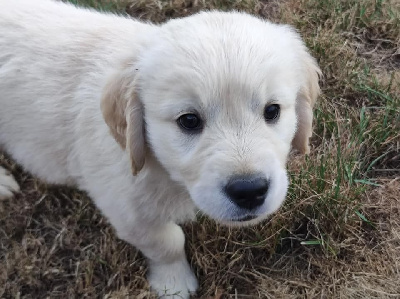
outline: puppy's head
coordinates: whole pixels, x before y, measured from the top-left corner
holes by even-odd
[[[133,169],[136,174],[143,166],[145,154],[145,140],[159,162],[174,180],[186,187],[197,207],[212,218],[228,224],[240,224],[255,223],[278,209],[286,196],[288,181],[285,165],[291,146],[303,153],[309,152],[308,140],[312,131],[312,109],[319,92],[318,79],[319,69],[314,60],[308,53],[298,34],[288,26],[275,25],[245,14],[210,12],[171,21],[162,26],[146,50],[133,65],[129,66],[112,80],[103,99],[103,113],[114,137],[130,153]],[[147,126],[144,131],[143,119]]]

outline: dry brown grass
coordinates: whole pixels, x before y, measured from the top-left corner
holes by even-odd
[[[294,25],[300,31],[314,55],[318,58],[324,74],[322,83],[323,93],[315,112],[316,119],[312,154],[305,159],[294,156],[289,165],[292,175],[292,183],[286,205],[268,221],[253,228],[233,229],[223,227],[206,218],[185,226],[188,256],[200,280],[199,298],[400,298],[400,68],[400,5],[399,1],[307,0],[221,0],[119,1],[81,0],[77,2],[113,10],[123,9],[132,15],[160,22],[170,18],[184,16],[203,9],[238,9]],[[24,172],[7,157],[0,155],[0,164],[11,170],[21,185],[23,191],[12,200],[0,202],[0,297],[5,298],[98,298],[151,298],[145,278],[146,267],[143,257],[132,247],[116,238],[114,232],[94,207],[86,195],[73,189],[47,186]]]

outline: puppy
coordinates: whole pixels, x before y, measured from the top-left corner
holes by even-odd
[[[184,251],[184,235],[177,223],[193,218],[195,209],[227,225],[255,224],[277,210],[284,200],[289,185],[285,165],[291,147],[304,154],[309,151],[308,140],[312,132],[312,108],[319,93],[318,78],[320,70],[294,29],[284,25],[276,25],[244,13],[204,12],[185,18],[173,20],[159,26],[119,16],[78,8],[68,4],[46,0],[0,0],[0,145],[25,169],[49,183],[75,185],[88,193],[113,226],[119,237],[137,247],[149,259],[149,284],[161,296],[171,295],[186,298],[197,289],[197,281],[186,259]],[[0,175],[0,197],[7,197],[19,187],[1,170]]]

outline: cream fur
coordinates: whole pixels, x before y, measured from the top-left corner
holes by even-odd
[[[140,249],[149,260],[149,282],[159,295],[172,294],[186,298],[197,289],[197,282],[185,257],[183,232],[176,223],[193,218],[195,209],[199,209],[216,220],[229,225],[255,224],[278,209],[286,196],[288,181],[285,166],[291,145],[302,153],[309,152],[308,140],[312,131],[312,109],[319,92],[318,79],[319,69],[298,35],[290,26],[278,25],[241,13],[206,12],[157,26],[114,15],[101,13],[50,0],[0,0],[0,144],[23,167],[49,183],[75,185],[87,191],[97,206],[115,228],[118,236]],[[242,173],[260,173],[270,180],[270,186],[265,203],[251,213],[258,218],[243,223],[237,221],[249,213],[236,207],[222,190],[230,177]],[[177,116],[197,110],[206,123],[203,132],[195,135],[187,135],[176,125]],[[281,105],[281,116],[276,124],[267,124],[263,118],[263,108],[268,102]],[[18,191],[18,186],[0,168],[0,199]]]
[[[14,192],[19,192],[20,188],[18,184],[15,180],[13,176],[4,169],[4,168],[0,167],[0,200],[6,199],[12,197]]]

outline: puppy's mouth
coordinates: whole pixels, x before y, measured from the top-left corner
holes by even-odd
[[[241,227],[245,226],[254,225],[256,224],[264,218],[259,215],[251,214],[247,214],[247,215],[240,217],[230,218],[223,220],[222,219],[216,220],[219,222],[224,225],[234,227]]]
[[[246,216],[238,218],[232,219],[229,221],[236,222],[245,222],[253,220],[257,218],[259,216],[255,215],[246,215]]]

